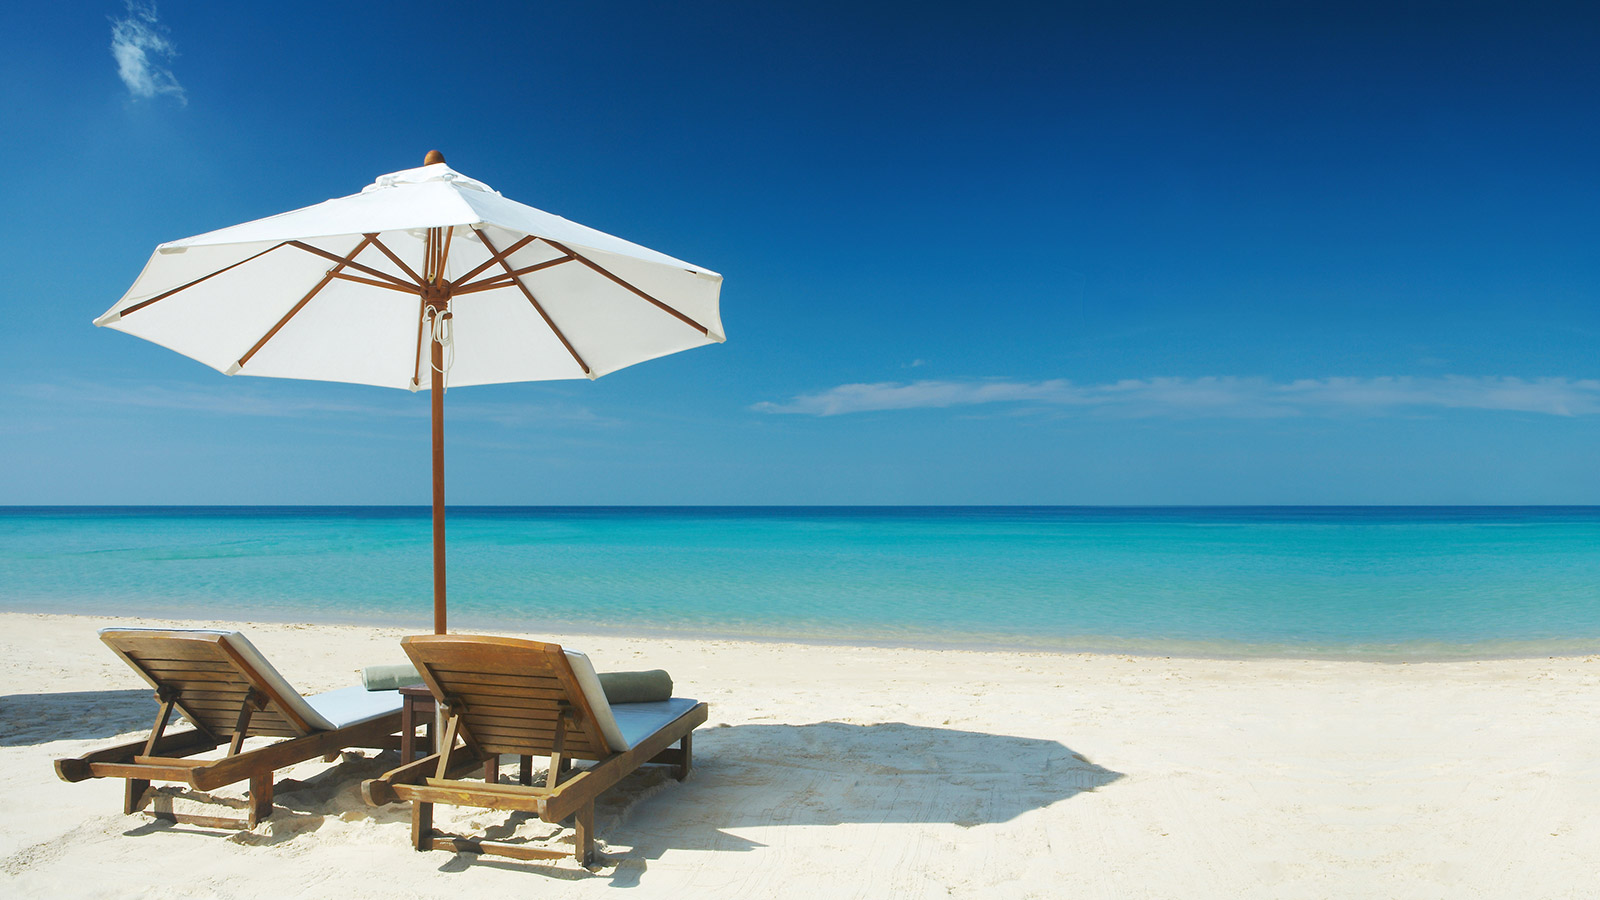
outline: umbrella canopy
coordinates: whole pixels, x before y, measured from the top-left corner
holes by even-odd
[[[721,275],[507,198],[441,162],[382,176],[359,194],[160,245],[126,295],[94,323],[145,338],[230,374],[360,383],[416,390],[429,387],[426,290],[437,285],[448,297],[454,359],[448,378],[449,386],[601,376],[636,363],[723,339],[718,306]],[[441,272],[424,271],[442,260]]]
[[[597,377],[643,361],[725,339],[719,315],[720,274],[511,200],[450,168],[435,150],[422,166],[381,176],[361,193],[158,246],[135,283],[95,324],[134,334],[229,374],[346,382],[433,391],[435,584],[435,631],[444,632],[442,395],[446,386]]]

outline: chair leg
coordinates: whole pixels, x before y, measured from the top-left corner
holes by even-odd
[[[249,808],[248,825],[252,828],[271,815],[273,808],[273,773],[269,771],[251,775],[247,800]]]
[[[575,858],[579,864],[586,867],[592,864],[594,855],[594,805],[592,800],[584,804],[575,814]]]
[[[132,814],[139,811],[143,805],[144,796],[150,785],[149,780],[129,778],[125,782],[124,814]]]
[[[682,758],[675,774],[677,780],[682,781],[687,777],[692,765],[692,731],[681,738],[680,745]]]
[[[519,781],[521,785],[528,786],[532,786],[532,756],[523,754],[520,758]]]
[[[419,851],[431,850],[433,831],[433,804],[414,800],[412,804],[412,841],[414,848]]]
[[[488,784],[494,784],[498,783],[498,772],[500,759],[498,755],[494,755],[484,763],[484,781]]]

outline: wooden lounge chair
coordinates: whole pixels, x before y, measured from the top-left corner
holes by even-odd
[[[585,867],[593,862],[594,799],[644,763],[673,765],[680,781],[692,765],[692,731],[708,718],[707,704],[680,698],[648,703],[609,704],[587,657],[552,644],[509,638],[451,635],[408,636],[401,643],[447,715],[441,751],[363,783],[363,793],[374,806],[401,800],[412,803],[412,838],[416,850],[443,849],[530,859],[564,858],[564,851],[447,835],[432,828],[434,803],[532,812],[551,824],[575,817],[575,858]],[[501,753],[521,756],[521,784],[498,784],[496,774]],[[548,772],[543,786],[532,785],[531,757],[549,755]],[[483,765],[484,781],[460,781],[461,776]],[[587,768],[573,769],[572,759],[595,761]]]
[[[126,778],[124,813],[141,811],[159,793],[150,789],[150,781],[182,782],[201,792],[249,779],[247,820],[154,811],[160,818],[212,827],[253,827],[272,812],[273,774],[277,769],[319,757],[331,757],[344,747],[394,747],[392,736],[400,727],[400,697],[396,691],[369,692],[358,685],[307,698],[295,691],[241,633],[211,630],[103,629],[101,639],[155,688],[160,710],[147,739],[54,762],[58,776],[70,783],[101,777]],[[174,711],[190,722],[194,729],[166,733]],[[280,737],[285,739],[247,750],[242,747],[246,737]],[[225,756],[195,758],[226,744]]]

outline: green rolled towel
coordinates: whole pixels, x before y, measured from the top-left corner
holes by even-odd
[[[672,697],[673,681],[666,671],[657,669],[645,671],[598,673],[598,677],[608,702],[612,704],[619,704],[668,700]]]
[[[365,667],[362,671],[363,684],[368,691],[394,690],[403,687],[422,684],[423,680],[411,664],[395,664]]]

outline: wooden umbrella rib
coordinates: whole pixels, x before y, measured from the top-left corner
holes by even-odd
[[[711,333],[708,328],[671,306],[659,300],[606,269],[597,263],[561,244],[548,238],[541,238],[547,243],[572,257],[589,268],[643,299],[647,301],[709,337]]]
[[[416,290],[420,285],[408,283],[394,276],[377,269],[354,262],[346,262],[347,267],[360,271],[402,287],[408,290]],[[289,245],[337,263],[343,261],[337,255],[297,240],[288,242]]]
[[[476,276],[496,263],[497,259],[492,255],[489,259],[453,281],[451,285],[452,289],[456,289],[463,285]],[[536,239],[531,234],[519,240],[505,250],[503,255],[508,258],[527,244]]]
[[[138,311],[216,276],[249,262],[286,245],[291,242],[281,242],[242,260],[149,299],[140,302],[120,311],[119,316],[125,316]]]
[[[338,275],[343,267],[347,265],[374,240],[375,235],[367,235],[354,249],[324,275],[322,279],[309,291],[265,334],[243,355],[237,361],[237,366],[241,368],[297,314],[312,299]]]
[[[510,279],[501,278],[492,280],[488,279],[480,281],[466,287],[452,291],[452,296],[457,296],[502,288],[511,287],[514,282]]]
[[[417,288],[405,286],[385,281],[381,281],[352,275],[342,272],[338,272],[331,276],[338,279],[380,288],[401,292],[411,296],[417,293]]]
[[[373,244],[410,277],[414,283],[419,285],[424,281],[420,276],[394,252],[384,244],[378,236],[373,234]]]
[[[567,255],[531,265],[505,273],[507,277],[514,278],[560,264],[573,261],[575,257]]]
[[[454,234],[454,225],[444,229],[444,242],[441,250],[438,267],[435,276],[435,284],[444,284],[444,273],[447,265]]]
[[[586,376],[592,376],[592,370],[525,284],[519,278],[512,276],[512,283],[519,289],[580,367]],[[495,249],[488,236],[479,229],[474,228],[484,245],[494,256],[496,260],[508,274],[513,271],[505,255]]]
[[[573,261],[574,257],[568,255],[507,272],[503,272],[470,284],[452,289],[452,294],[462,294],[507,287],[518,277],[563,263]],[[490,259],[490,265],[498,260]],[[504,256],[509,256],[509,249]]]

